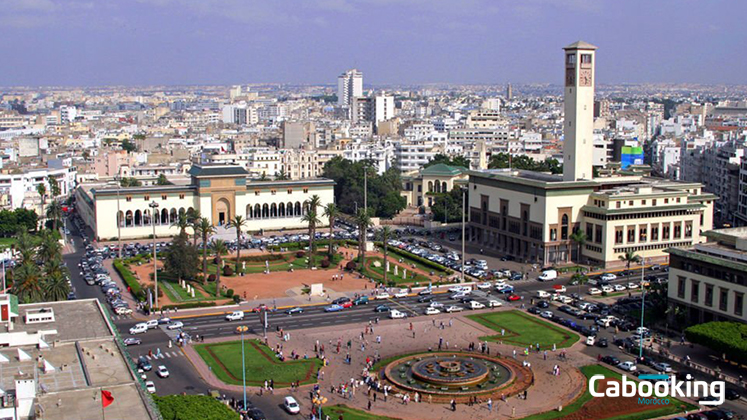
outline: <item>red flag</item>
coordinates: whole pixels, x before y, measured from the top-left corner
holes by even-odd
[[[103,390],[101,391],[102,399],[102,405],[104,408],[108,406],[113,403],[114,399],[110,391]]]

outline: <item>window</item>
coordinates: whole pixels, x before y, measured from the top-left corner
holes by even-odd
[[[667,198],[664,199],[664,204],[668,204],[669,203],[669,199]]]
[[[681,232],[682,230],[681,223],[675,223],[674,230],[674,238],[677,239],[681,238]]]
[[[584,64],[591,64],[592,62],[592,55],[590,54],[581,54],[581,63]]]
[[[713,304],[713,285],[707,284],[705,287],[705,297],[704,304],[710,308]]]
[[[292,189],[288,189],[287,192],[288,194],[292,194]]]
[[[144,196],[144,201],[149,201],[150,197],[147,195]]]
[[[591,241],[593,238],[593,227],[595,227],[591,224],[586,224],[586,236],[587,240]]]
[[[602,226],[600,225],[595,225],[595,237],[594,242],[600,244],[602,243]]]
[[[658,200],[654,199],[652,201],[652,206],[656,206],[657,205],[657,201]]]
[[[616,203],[616,208],[621,208],[621,203],[622,202],[618,201]]]
[[[634,243],[635,241],[635,226],[629,226],[627,232],[627,242],[630,243]]]
[[[646,242],[647,240],[647,226],[641,226],[639,230],[639,241],[642,242]]]
[[[618,245],[623,243],[623,228],[621,227],[616,227],[615,232],[615,245]]]
[[[555,228],[551,229],[550,230],[550,241],[556,241],[557,239],[557,229],[553,229]]]
[[[659,237],[659,226],[657,225],[653,225],[655,226],[651,226],[651,240],[654,241],[658,241]]]
[[[699,286],[700,282],[696,281],[693,280],[691,284],[691,302],[696,303],[700,302],[699,301]]]
[[[259,190],[255,190],[255,196],[259,196],[260,195],[260,191]]]
[[[684,299],[685,297],[686,282],[686,278],[681,276],[678,276],[677,290],[677,294],[678,298]]]
[[[692,223],[691,221],[687,221],[685,224],[685,238],[691,238],[692,236]]]
[[[126,200],[127,202],[131,202],[132,200],[132,196],[126,196]]]
[[[162,201],[163,200],[167,200],[167,198],[168,196],[164,194],[161,196]]]
[[[648,200],[642,200],[641,203],[642,205],[646,205],[647,201]]]
[[[662,239],[665,240],[669,240],[670,238],[670,225],[669,223],[662,225]]]
[[[572,53],[571,54],[567,54],[567,56],[566,61],[567,65],[575,65],[576,61],[576,55]]]
[[[303,193],[308,193],[309,189],[308,191],[308,188],[304,188],[303,191]]]
[[[564,214],[561,219],[561,239],[563,240],[567,240],[568,238],[568,228],[569,230],[568,223],[568,216]]]
[[[633,206],[634,202],[635,201],[631,200],[627,203],[629,203],[629,206]]]
[[[276,192],[278,192],[274,189],[271,190],[271,195],[276,195]]]
[[[744,295],[741,293],[735,293],[734,308],[734,314],[738,316],[742,316],[743,315]]]
[[[729,290],[724,288],[720,288],[720,292],[719,309],[722,311],[727,311],[728,305],[728,296]]]

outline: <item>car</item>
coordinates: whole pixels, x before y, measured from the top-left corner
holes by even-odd
[[[545,309],[549,307],[549,302],[545,300],[540,300],[536,302],[536,306],[539,308]]]
[[[139,323],[129,329],[129,334],[134,335],[144,333],[148,331],[148,328],[146,323]]]
[[[289,315],[298,314],[304,313],[303,312],[303,308],[299,307],[294,307],[286,310],[285,313]]]
[[[508,301],[517,301],[521,299],[521,296],[511,293],[507,298]]]
[[[487,306],[491,308],[498,307],[502,306],[502,303],[500,301],[493,299],[494,300],[489,300]]]
[[[267,305],[263,303],[259,305],[258,306],[251,309],[251,312],[256,313],[263,311],[267,311],[268,309]]]
[[[266,417],[263,412],[259,409],[255,407],[253,408],[249,408],[247,411],[247,417],[251,420],[266,420]]]
[[[389,306],[385,304],[380,304],[382,305],[379,305],[374,308],[374,312],[378,312],[379,313],[384,312],[388,312],[392,309]]]
[[[627,289],[626,286],[619,284],[617,284],[613,286],[614,290],[618,292],[623,291],[625,291]]]
[[[344,309],[343,306],[337,304],[333,304],[333,305],[326,306],[324,309],[325,312],[334,312],[341,311]]]
[[[562,285],[556,285],[553,289],[552,291],[556,293],[566,293],[567,291],[567,290],[566,286]]]
[[[595,336],[587,336],[586,343],[587,346],[594,346],[595,344]]]
[[[391,295],[389,293],[385,292],[381,292],[375,296],[375,299],[379,300],[392,298],[391,297]]]
[[[460,306],[452,305],[445,308],[445,312],[450,313],[463,311],[464,308]]]
[[[610,293],[614,292],[614,288],[611,286],[607,285],[603,285],[601,288],[602,292],[605,293]]]
[[[184,326],[183,322],[179,321],[175,321],[170,324],[167,327],[168,330],[174,330],[183,328]]]
[[[552,311],[542,311],[540,314],[541,317],[549,319],[552,319],[554,315]]]
[[[399,311],[395,309],[393,309],[389,311],[389,318],[394,319],[402,319],[407,317],[407,314],[403,312]]]
[[[153,394],[156,393],[156,389],[155,385],[153,381],[146,381],[145,384],[146,389],[149,393]]]
[[[342,306],[344,308],[351,308],[353,306],[353,302],[352,301],[348,301],[341,304],[339,305]]]
[[[172,319],[169,317],[162,317],[158,319],[158,324],[165,325],[171,323]]]
[[[468,302],[467,307],[470,309],[475,310],[484,309],[485,307],[485,305],[475,300],[472,300]]]
[[[635,362],[630,361],[626,361],[617,365],[617,367],[623,370],[628,372],[632,372],[636,370],[637,368]]]
[[[152,370],[152,366],[151,364],[146,357],[142,356],[138,357],[137,367],[140,369],[146,372]]]
[[[476,288],[482,290],[487,290],[491,288],[492,286],[493,285],[489,282],[484,282],[476,285]]]
[[[542,312],[541,308],[534,306],[536,307],[531,307],[527,309],[528,312],[532,314],[538,315]]]
[[[424,296],[420,296],[417,300],[418,303],[430,302],[433,301],[434,297],[430,295],[422,295]]]
[[[425,295],[430,295],[432,294],[432,290],[429,288],[427,288],[422,290],[417,294],[422,296]]]
[[[424,312],[425,315],[437,315],[441,313],[442,312],[438,309],[433,307],[427,307]]]
[[[114,309],[114,312],[119,315],[125,315],[132,314],[133,312],[133,310],[131,308],[123,306],[119,306]]]
[[[408,296],[408,292],[405,290],[395,293],[394,296],[396,298],[403,298]]]
[[[156,374],[161,378],[166,378],[170,375],[168,370],[166,366],[164,365],[160,365],[157,367]]]
[[[611,356],[607,355],[607,356],[602,357],[601,361],[608,364],[612,366],[616,366],[620,364],[620,360],[613,356]]]
[[[630,289],[637,289],[641,286],[637,283],[633,282],[629,282],[628,284],[627,282],[627,288]]]
[[[300,412],[300,407],[298,403],[293,396],[285,396],[283,404],[283,408],[290,414],[299,414]]]
[[[124,345],[127,346],[138,345],[142,343],[142,342],[139,338],[133,337],[128,337],[123,340]]]
[[[444,308],[444,304],[440,302],[436,301],[432,301],[431,303],[430,301],[429,307],[436,308]]]
[[[228,321],[235,321],[244,319],[244,312],[242,311],[235,311],[231,313],[227,315],[226,314],[225,320]]]
[[[159,324],[158,321],[158,320],[153,319],[155,320],[149,320],[145,322],[146,325],[148,329],[153,329],[157,328]]]
[[[655,362],[651,364],[651,367],[660,372],[667,373],[671,372],[673,370],[672,369],[671,365],[665,362]]]
[[[588,294],[593,296],[596,295],[601,295],[603,291],[597,288],[593,287],[591,288],[589,288],[587,292]]]
[[[359,296],[353,300],[353,305],[368,304],[369,302],[369,297],[367,296]]]
[[[510,285],[508,285],[502,288],[498,289],[497,288],[497,292],[502,294],[513,293],[514,291],[514,287]]]
[[[618,278],[617,277],[615,274],[611,273],[605,273],[600,276],[601,281],[602,280],[607,281],[612,281]]]
[[[727,388],[725,392],[725,398],[728,400],[737,400],[741,398],[741,394],[736,390],[732,388]]]

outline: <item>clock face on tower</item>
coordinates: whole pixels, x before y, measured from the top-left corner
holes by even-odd
[[[592,76],[591,69],[581,69],[579,72],[579,85],[582,86],[591,86],[592,84]]]
[[[566,86],[574,86],[575,84],[575,69],[573,68],[567,68],[566,71]]]

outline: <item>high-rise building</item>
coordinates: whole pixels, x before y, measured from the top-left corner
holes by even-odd
[[[363,97],[363,76],[362,72],[356,69],[351,69],[342,74],[338,78],[338,105],[345,107],[351,106],[353,97]]]
[[[512,86],[509,82],[509,84],[507,84],[506,93],[506,98],[508,101],[512,100],[513,93],[512,90]]]
[[[594,55],[597,47],[582,41],[578,41],[564,48],[565,52],[565,66],[564,117],[564,169],[563,173],[565,181],[573,181],[592,178],[594,86]]]
[[[388,120],[394,118],[394,97],[382,94],[375,97],[375,109],[374,122],[378,124],[379,122]]]

